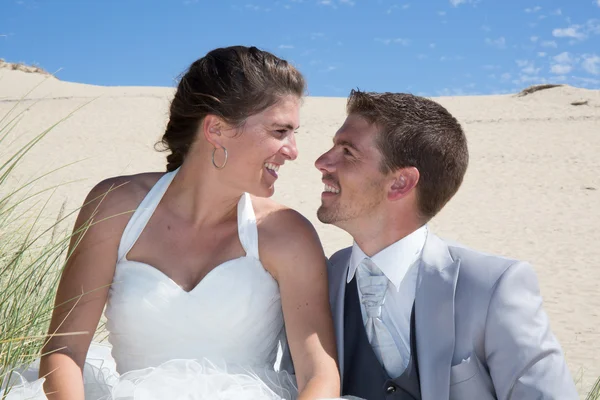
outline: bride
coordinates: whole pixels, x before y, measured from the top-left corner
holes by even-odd
[[[240,46],[216,49],[193,63],[180,81],[170,108],[170,118],[162,142],[170,152],[166,173],[149,173],[111,178],[96,185],[89,194],[74,227],[79,230],[92,217],[94,222],[82,235],[75,236],[71,246],[75,249],[67,264],[59,286],[49,334],[54,334],[43,350],[39,372],[47,399],[240,399],[330,398],[340,396],[333,326],[330,315],[326,279],[326,259],[313,226],[298,213],[270,200],[280,167],[298,157],[294,134],[299,124],[299,108],[306,84],[301,74],[287,62],[259,49]],[[104,308],[116,372],[106,368],[94,369],[90,362],[89,345]],[[294,364],[295,376],[273,370],[279,343],[289,346]],[[67,335],[71,332],[88,332],[83,335]]]

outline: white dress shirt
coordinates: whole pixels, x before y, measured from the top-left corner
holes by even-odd
[[[415,298],[418,269],[420,256],[427,237],[428,227],[425,225],[412,233],[382,250],[370,258],[388,279],[388,288],[386,292],[382,309],[381,319],[391,334],[402,358],[402,367],[397,376],[401,375],[408,365],[410,358],[410,320],[412,308]],[[369,258],[360,248],[358,244],[354,243],[349,263],[349,269],[347,279],[348,284],[354,277],[358,268],[365,268],[361,263],[365,258]],[[361,308],[363,323],[367,322],[366,310],[361,300]],[[358,287],[359,296],[363,296]]]

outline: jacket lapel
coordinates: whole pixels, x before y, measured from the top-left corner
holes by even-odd
[[[423,400],[440,400],[449,398],[450,372],[455,342],[454,309],[454,297],[459,269],[460,260],[453,260],[446,245],[441,239],[430,232],[424,247],[417,285],[415,304],[415,315],[420,382]]]
[[[352,247],[342,250],[331,257],[329,266],[330,296],[330,300],[334,322],[340,374],[343,378],[344,370],[344,310],[346,281]]]

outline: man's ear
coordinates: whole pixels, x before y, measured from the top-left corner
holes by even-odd
[[[221,130],[225,128],[222,120],[216,116],[209,114],[202,120],[200,129],[204,137],[213,147],[218,149],[222,148],[222,137]]]
[[[392,174],[392,182],[388,192],[388,199],[392,201],[399,200],[405,197],[417,186],[420,176],[418,169],[414,167],[400,168]]]

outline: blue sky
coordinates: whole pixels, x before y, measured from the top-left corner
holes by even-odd
[[[311,96],[346,96],[352,88],[377,91],[400,91],[429,96],[503,93],[516,92],[534,83],[555,82],[600,89],[600,0],[281,0],[277,1],[241,0],[0,0],[0,57],[11,62],[35,63],[51,72],[61,69],[58,76],[61,80],[104,85],[174,86],[176,77],[193,61],[213,48],[236,44],[253,45],[270,51],[294,63],[306,76]]]

